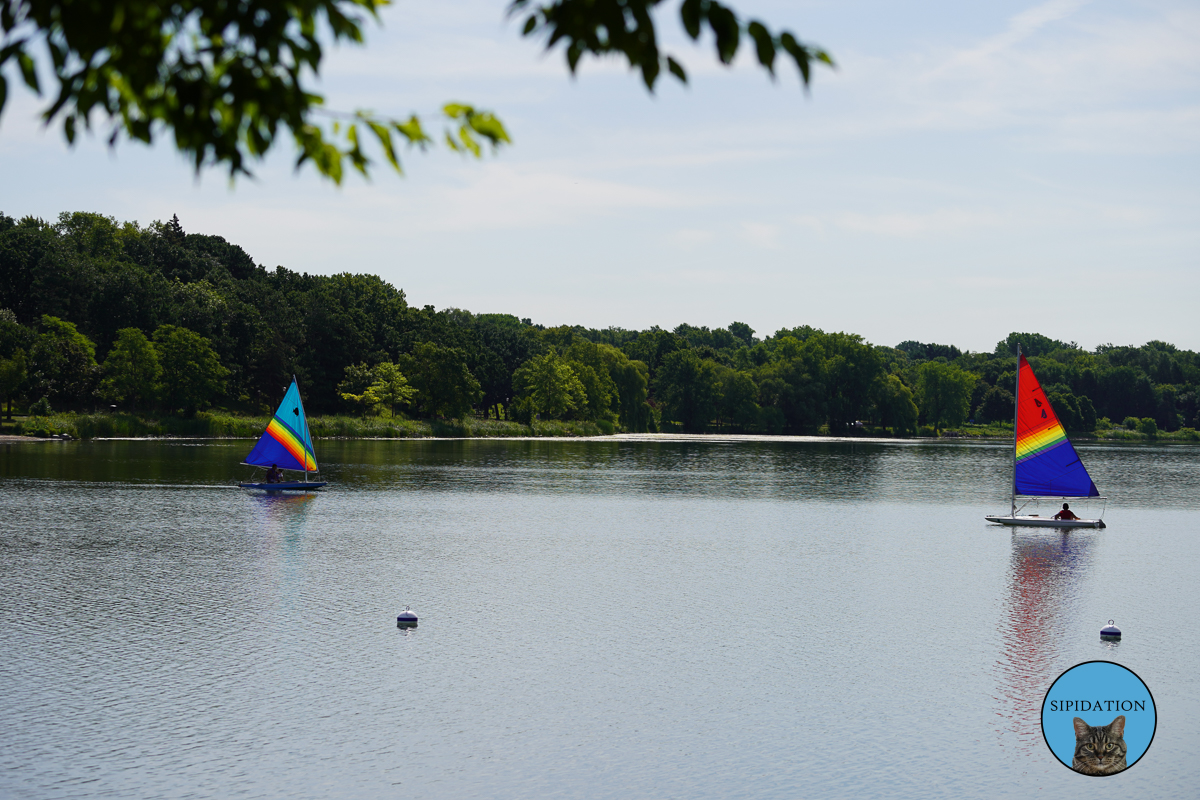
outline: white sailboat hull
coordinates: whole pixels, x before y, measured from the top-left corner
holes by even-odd
[[[1010,516],[990,516],[984,517],[987,521],[1003,525],[1033,527],[1074,528],[1105,528],[1106,526],[1102,519],[1055,520],[1051,517],[1043,517],[1032,515],[1020,515]]]

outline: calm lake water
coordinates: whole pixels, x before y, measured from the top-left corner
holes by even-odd
[[[269,497],[233,489],[248,442],[0,443],[0,798],[812,798],[1191,797],[1200,787],[1194,744],[1200,740],[1200,448],[1183,446],[1080,447],[1095,481],[1110,498],[1104,530],[1007,529],[985,523],[983,514],[1007,510],[1010,445],[631,438],[601,441],[319,441],[318,452],[331,487],[314,497]],[[1098,779],[1073,774],[1051,756],[1038,726],[1043,695],[1063,669],[1095,658],[1119,662],[1142,676],[1158,705],[1157,737],[1142,760],[1120,776]],[[1097,632],[1112,617],[1126,634],[1118,644],[1102,643]],[[408,604],[421,616],[418,629],[398,630],[394,618]]]

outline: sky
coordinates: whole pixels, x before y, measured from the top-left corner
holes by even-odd
[[[110,150],[103,135],[67,147],[58,128],[42,129],[36,117],[42,102],[13,81],[0,126],[0,213],[54,220],[63,211],[92,211],[145,225],[177,214],[186,231],[219,235],[241,246],[261,265],[312,273],[372,273],[404,290],[410,304],[514,314],[544,324],[631,328],[748,323],[761,336],[800,325],[859,334],[878,345],[914,339],[988,352],[1011,331],[1037,332],[1086,347],[1162,340],[1200,351],[1200,5],[1184,0],[899,3],[876,0],[736,0],[735,9],[831,51],[837,70],[818,69],[808,93],[784,63],[775,82],[744,53],[731,69],[717,64],[709,39],[694,45],[680,31],[676,3],[666,2],[657,19],[664,44],[689,69],[689,86],[664,78],[652,94],[617,60],[586,60],[573,78],[558,53],[522,36],[500,0],[397,0],[367,32],[366,46],[331,49],[318,84],[333,109],[367,108],[402,118],[418,111],[435,132],[441,104],[461,100],[499,114],[514,144],[477,162],[441,149],[403,154],[403,178],[380,163],[369,181],[352,175],[338,188],[307,170],[295,171],[288,141],[236,185],[219,169],[200,174],[164,140],[152,147],[125,142]]]

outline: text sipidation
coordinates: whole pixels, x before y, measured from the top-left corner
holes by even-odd
[[[1099,711],[1145,711],[1145,701],[1133,700],[1051,700],[1050,705],[1050,711],[1078,712]]]

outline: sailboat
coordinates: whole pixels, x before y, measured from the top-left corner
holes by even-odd
[[[242,463],[251,466],[266,468],[276,467],[285,471],[304,472],[303,480],[286,480],[275,482],[243,482],[238,484],[240,488],[259,489],[269,491],[305,491],[318,489],[328,484],[324,481],[309,481],[309,473],[319,473],[311,436],[295,376],[282,401],[265,431]]]
[[[1091,498],[1104,500],[1076,452],[1027,360],[1018,347],[1018,362],[1014,424],[1013,475],[1010,514],[985,517],[988,521],[1005,525],[1066,528],[1083,527],[1106,528],[1102,518],[1065,520],[1031,514],[1019,514],[1029,503],[1039,499],[1054,498],[1060,500]],[[1020,508],[1016,505],[1019,497],[1024,500]]]

